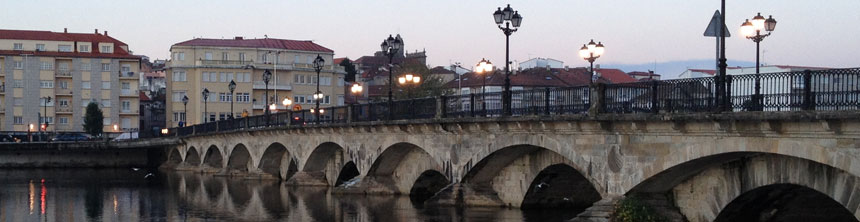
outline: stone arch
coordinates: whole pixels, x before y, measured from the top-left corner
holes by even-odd
[[[289,179],[297,170],[297,169],[292,161],[292,156],[285,146],[276,142],[268,146],[259,160],[258,169],[265,173],[273,175],[283,180]]]
[[[795,221],[799,222],[808,221],[859,221],[852,213],[841,204],[822,193],[808,187],[792,184],[775,184],[756,188],[746,192],[728,204],[714,221],[716,222],[747,221],[754,219],[761,221],[784,221],[788,222]]]
[[[425,201],[432,197],[438,192],[443,189],[447,186],[451,184],[451,181],[444,175],[440,172],[435,170],[426,170],[419,175],[414,182],[409,192],[410,200],[414,205],[423,205],[424,201]]]
[[[353,161],[349,161],[343,166],[338,175],[335,183],[334,186],[339,186],[352,179],[360,175],[360,173],[356,165]]]
[[[176,166],[182,163],[183,162],[183,158],[179,150],[179,148],[172,148],[168,156],[167,165],[174,166]]]
[[[572,216],[577,214],[601,199],[600,193],[596,190],[584,176],[571,166],[562,163],[548,166],[542,170],[538,174],[529,186],[529,188],[523,199],[521,208],[532,208],[551,207],[572,209]]]
[[[369,170],[365,179],[372,180],[382,186],[386,190],[380,192],[399,194],[409,194],[413,186],[422,174],[428,171],[444,172],[444,171],[431,155],[419,146],[409,143],[396,143],[385,149],[374,161]],[[445,180],[448,180],[446,176]]]
[[[199,153],[195,147],[191,146],[186,153],[185,158],[184,164],[192,166],[198,166],[201,164],[200,157]]]
[[[471,205],[481,205],[492,206],[496,205],[516,207],[520,207],[523,203],[524,199],[532,184],[544,170],[554,165],[564,165],[573,170],[563,171],[574,175],[565,175],[565,178],[573,178],[577,183],[586,185],[584,189],[576,191],[584,193],[569,198],[584,198],[575,202],[595,201],[593,196],[602,197],[602,194],[595,184],[593,179],[584,174],[582,170],[569,159],[554,151],[542,147],[531,145],[517,145],[507,147],[494,151],[475,164],[464,176],[461,181],[464,191],[457,191],[465,193],[472,192],[476,195],[483,196],[482,200],[464,204]]]
[[[307,158],[301,171],[312,178],[317,178],[322,180],[321,182],[329,186],[333,186],[337,181],[337,176],[343,168],[346,163],[345,151],[343,147],[333,142],[327,142],[321,144],[315,148]]]
[[[625,196],[643,196],[648,198],[660,195],[672,195],[677,209],[667,210],[676,212],[690,221],[714,221],[727,206],[747,194],[761,194],[772,195],[775,193],[762,191],[778,191],[786,187],[802,189],[794,186],[807,188],[824,195],[836,202],[856,218],[860,215],[857,210],[860,205],[856,200],[860,199],[860,178],[845,171],[817,161],[786,155],[757,152],[732,152],[703,157],[679,164],[647,179],[629,191]]]
[[[242,144],[237,144],[232,150],[229,157],[227,164],[227,169],[233,171],[238,171],[247,172],[251,167],[251,155],[248,149]]]
[[[223,166],[223,156],[220,149],[216,146],[215,145],[211,145],[207,150],[204,157],[203,162],[203,166],[207,167],[216,168],[222,168]]]

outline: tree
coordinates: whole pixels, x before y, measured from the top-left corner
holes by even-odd
[[[395,99],[423,98],[428,97],[434,97],[446,95],[450,95],[452,92],[444,87],[445,82],[441,78],[430,75],[430,69],[425,65],[414,62],[405,62],[400,67],[394,70],[394,77],[395,85],[394,89]],[[419,85],[399,85],[397,78],[409,74],[420,77],[421,81]]]
[[[83,127],[87,133],[93,136],[98,136],[102,134],[103,130],[103,113],[100,108],[98,104],[94,102],[90,102],[87,106],[84,121]]]
[[[354,82],[356,81],[356,77],[357,71],[354,65],[348,58],[344,58],[338,65],[343,66],[346,73],[345,81],[348,82]]]

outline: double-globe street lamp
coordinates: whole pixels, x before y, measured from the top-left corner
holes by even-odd
[[[503,109],[504,115],[509,116],[511,115],[511,88],[510,79],[509,38],[511,34],[517,31],[521,24],[522,17],[518,12],[513,10],[508,3],[506,8],[502,9],[499,7],[493,14],[494,19],[499,29],[502,30],[506,37],[505,78],[504,92],[503,97]],[[501,26],[504,22],[505,26]]]
[[[604,45],[600,42],[596,43],[592,40],[588,43],[582,46],[579,52],[580,57],[584,59],[590,63],[590,72],[589,83],[592,84],[594,83],[595,74],[594,69],[594,61],[601,56],[602,56],[605,50]]]
[[[208,122],[208,115],[209,117],[208,110],[208,100],[210,92],[207,88],[204,88],[202,92],[202,96],[204,103],[204,123]]]
[[[481,96],[482,104],[482,111],[483,109],[485,116],[487,110],[485,97],[486,93],[485,89],[486,87],[486,79],[493,74],[493,65],[489,60],[483,59],[476,65],[475,72],[478,74],[485,74],[485,76],[482,76],[483,81],[482,84],[482,92]]]
[[[43,125],[40,127],[40,131],[47,131],[47,126],[48,128],[49,122],[47,116],[47,107],[48,103],[50,103],[52,99],[52,97],[49,96],[40,98],[44,100],[43,108],[44,106],[44,113],[43,117],[44,121]]]
[[[761,84],[760,81],[760,42],[764,40],[766,37],[770,36],[772,31],[774,31],[777,21],[771,16],[766,19],[759,13],[753,17],[751,22],[748,18],[741,26],[741,31],[742,35],[756,43],[756,69],[754,94],[755,108],[756,111],[762,111],[762,97],[760,93]],[[768,31],[766,34],[761,34],[762,30]]]
[[[317,76],[316,77],[316,91],[313,97],[315,101],[315,109],[319,111],[315,113],[315,120],[318,125],[320,121],[320,114],[324,112],[320,109],[320,102],[324,97],[323,93],[320,90],[320,73],[324,65],[325,61],[319,54],[316,57],[313,62],[313,67],[316,72]]]
[[[389,35],[389,37],[383,40],[380,46],[382,51],[389,59],[389,65],[388,69],[389,73],[388,90],[388,119],[392,119],[393,111],[393,87],[394,83],[393,76],[393,70],[394,66],[393,63],[393,59],[402,48],[403,42],[399,34],[396,38]]]

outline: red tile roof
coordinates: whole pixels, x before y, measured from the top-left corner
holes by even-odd
[[[618,69],[595,69],[595,73],[599,73],[600,77],[606,79],[612,83],[619,83],[636,82],[637,80]]]
[[[6,30],[0,29],[0,39],[34,40],[45,41],[65,41],[88,42],[92,44],[91,53],[84,53],[78,52],[76,47],[73,52],[44,51],[38,52],[32,51],[10,50],[0,50],[0,54],[7,55],[32,54],[36,56],[77,57],[102,58],[117,58],[140,59],[140,56],[134,56],[121,47],[128,45],[112,37],[97,33],[64,33],[45,31],[21,30]],[[100,53],[100,48],[97,43],[114,43],[113,53]]]
[[[146,92],[140,91],[139,94],[139,101],[148,101],[152,100],[144,93]]]
[[[344,60],[350,60],[346,57],[342,57],[344,58],[334,58],[333,63],[333,64],[337,64],[336,65],[341,63]]]
[[[692,72],[698,72],[707,74],[711,75],[715,75],[716,70],[700,69],[688,69]]]
[[[662,76],[660,75],[655,73],[647,72],[637,71],[633,71],[626,74],[633,76],[647,76],[645,77],[652,76]]]
[[[310,41],[291,40],[283,39],[266,38],[264,39],[243,39],[239,38],[235,39],[213,39],[198,38],[174,44],[174,46],[202,46],[225,47],[235,47],[258,48],[269,48],[293,50],[322,52],[333,53],[334,51]]]

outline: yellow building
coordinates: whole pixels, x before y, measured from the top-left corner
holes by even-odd
[[[344,72],[342,67],[332,62],[334,51],[309,41],[303,41],[267,38],[261,39],[247,39],[237,37],[233,39],[206,39],[198,38],[171,45],[171,59],[168,63],[167,80],[167,127],[177,127],[181,121],[189,125],[231,118],[231,101],[233,101],[232,113],[234,117],[241,117],[245,110],[250,115],[261,115],[267,107],[265,94],[267,86],[263,80],[263,72],[268,70],[273,74],[268,84],[269,104],[275,103],[280,111],[298,106],[304,109],[312,108],[314,104],[313,95],[316,91],[317,79],[312,63],[319,54],[326,62],[319,76],[320,90],[324,95],[320,107],[344,105]],[[292,99],[293,107],[284,107],[281,102],[286,98]],[[232,79],[238,85],[232,95],[228,86]],[[208,100],[204,102],[202,94],[205,88],[210,92]],[[188,99],[187,105],[182,101],[187,95]]]
[[[40,123],[48,122],[46,131],[83,131],[83,121],[87,105],[91,102],[99,103],[104,115],[104,132],[115,132],[114,125],[122,131],[137,131],[139,123],[139,102],[138,85],[140,57],[131,55],[126,44],[103,33],[77,33],[18,30],[0,30],[0,131],[28,131],[32,123],[35,130],[39,130]]]

